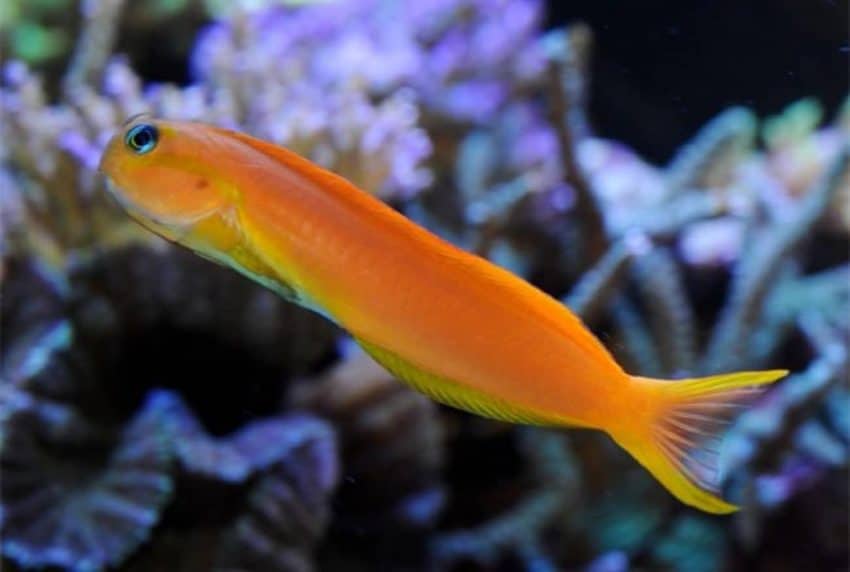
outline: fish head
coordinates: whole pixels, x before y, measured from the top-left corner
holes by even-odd
[[[102,155],[99,170],[106,177],[107,189],[125,211],[143,226],[169,240],[183,244],[203,254],[213,255],[235,247],[240,241],[237,207],[239,200],[239,190],[228,178],[219,156],[227,151],[216,138],[214,128],[197,123],[165,121],[142,117],[129,120],[111,139]]]

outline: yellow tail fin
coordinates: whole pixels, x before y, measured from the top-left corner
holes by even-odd
[[[723,432],[744,406],[761,392],[762,386],[773,382],[788,374],[784,369],[767,371],[739,372],[708,377],[672,381],[638,377],[631,378],[646,407],[611,432],[613,438],[632,455],[675,496],[684,503],[708,512],[720,514],[734,512],[738,507],[725,501],[718,496],[720,482],[719,465],[719,450]]]

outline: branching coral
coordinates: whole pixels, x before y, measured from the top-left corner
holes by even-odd
[[[846,145],[811,190],[807,194],[796,215],[791,219],[766,231],[769,236],[755,237],[757,243],[747,258],[743,259],[731,288],[729,304],[724,310],[709,346],[703,368],[708,371],[716,371],[737,367],[741,362],[740,354],[744,332],[752,328],[765,297],[788,255],[793,250],[808,236],[810,231],[822,216],[838,191],[848,178],[850,167],[850,145]]]
[[[18,191],[8,201],[16,200],[15,215],[4,230],[4,238],[14,248],[36,253],[51,265],[58,267],[62,265],[66,256],[75,249],[114,244],[137,239],[144,235],[118,215],[118,209],[109,203],[95,177],[99,151],[114,127],[121,119],[121,112],[101,100],[78,111],[70,105],[49,106],[41,81],[19,62],[10,62],[4,70],[4,84],[0,92],[0,104],[4,118],[0,125],[2,155],[7,158],[4,168],[5,179]]]
[[[565,183],[575,190],[575,215],[578,220],[580,240],[584,242],[580,247],[588,261],[581,261],[585,267],[599,258],[607,243],[604,231],[604,220],[598,204],[598,196],[594,193],[585,169],[578,163],[578,142],[586,136],[586,120],[584,116],[584,103],[586,99],[585,79],[590,38],[590,31],[580,26],[576,26],[567,33],[551,34],[548,39],[550,67],[549,68],[551,97],[550,108],[550,118],[556,132],[560,150],[559,156]]]
[[[228,110],[222,121],[229,125],[241,125],[263,138],[282,144],[346,176],[360,186],[386,196],[399,193],[403,196],[416,192],[428,183],[428,173],[418,165],[430,153],[430,143],[424,132],[416,126],[418,110],[412,93],[397,90],[382,98],[372,98],[360,83],[341,74],[348,66],[339,66],[347,48],[322,41],[334,30],[325,29],[336,22],[339,27],[346,21],[332,9],[333,19],[325,23],[319,14],[311,17],[272,10],[263,14],[208,29],[199,41],[194,57],[196,73],[201,83],[195,87],[202,102],[207,99]],[[163,91],[164,100],[177,112],[187,109],[180,103],[180,93]],[[211,113],[201,104],[196,116],[208,117]]]
[[[581,279],[565,302],[575,303],[577,312],[594,315],[599,306],[594,299],[609,300],[621,289],[624,295],[614,299],[612,317],[622,333],[620,351],[644,374],[663,376],[741,367],[765,362],[788,336],[806,304],[802,302],[793,310],[766,310],[768,300],[797,273],[786,271],[802,240],[822,226],[828,206],[847,185],[848,170],[845,150],[836,150],[821,176],[795,207],[796,212],[775,222],[765,221],[759,207],[772,199],[778,182],[755,178],[752,172],[771,164],[772,157],[750,159],[755,128],[753,114],[733,109],[717,119],[673,161],[664,176],[631,157],[631,165],[643,176],[627,175],[628,169],[614,171],[622,180],[602,179],[603,166],[610,168],[611,146],[585,139],[584,148],[596,152],[584,154],[587,184],[600,199],[611,241],[624,236],[628,241],[615,243],[597,265]],[[686,234],[695,224],[726,213],[727,219],[756,233],[756,247],[741,253],[742,242],[734,243],[719,257],[708,249],[709,258],[722,264],[741,260],[731,287],[730,298],[706,347],[696,335],[706,315],[692,306],[694,294],[686,279],[692,268],[698,268],[705,258],[682,260],[663,244]],[[815,391],[802,400],[811,406],[798,416],[785,416],[775,400],[756,409],[772,421],[778,433],[788,435],[802,454],[810,458],[820,458],[820,467],[843,466],[848,456],[847,443],[835,429],[841,422],[815,426],[804,422],[827,403],[826,394]],[[812,480],[812,471],[796,472],[793,460],[785,477],[761,479],[764,484],[785,482],[783,501]],[[828,287],[838,294],[819,300],[832,321],[846,312],[839,274],[832,274]],[[791,444],[780,439],[777,448],[771,449],[765,440],[750,448],[774,459]],[[813,364],[825,383],[835,384],[844,378],[840,368],[826,370]],[[619,211],[614,199],[622,201],[618,188],[635,194],[630,210]],[[847,337],[847,323],[840,323],[834,332],[824,334],[834,345]],[[801,395],[803,378],[790,378],[785,386],[789,395]],[[634,290],[623,284],[627,267],[631,265]],[[661,548],[651,558],[675,558],[668,550]],[[759,509],[748,503],[744,516],[758,514]],[[735,358],[734,352],[747,347],[753,353]],[[813,277],[802,280],[823,284],[828,278]],[[656,214],[665,202],[670,205],[661,218]],[[752,345],[743,341],[750,332],[755,333]],[[647,530],[638,541],[652,537]],[[678,559],[675,566],[689,567]],[[746,422],[740,430],[747,435]]]
[[[739,523],[744,541],[751,546],[758,541],[765,511],[769,511],[789,500],[794,494],[811,486],[829,468],[846,467],[848,462],[848,438],[841,426],[842,412],[838,412],[847,389],[840,384],[846,381],[850,364],[847,348],[848,332],[835,329],[817,312],[806,312],[801,315],[799,324],[816,356],[806,369],[793,377],[763,404],[744,415],[729,445],[730,465],[737,466],[742,498],[748,508],[742,515]],[[815,414],[832,393],[830,410],[821,418]]]
[[[520,447],[528,458],[531,474],[532,488],[524,498],[506,512],[475,528],[442,533],[432,540],[431,550],[434,568],[439,570],[449,569],[458,562],[471,561],[491,567],[509,557],[522,562],[526,569],[541,570],[556,570],[555,566],[542,543],[544,532],[557,525],[557,521],[570,504],[578,488],[578,477],[574,471],[575,460],[571,456],[567,441],[560,435],[529,429],[520,434]]]

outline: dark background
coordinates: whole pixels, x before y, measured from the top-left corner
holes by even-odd
[[[744,105],[755,109],[761,116],[776,114],[789,104],[807,95],[817,97],[831,118],[848,93],[848,1],[833,0],[549,0],[549,27],[580,20],[590,24],[595,36],[591,101],[591,123],[599,134],[624,141],[642,152],[648,159],[664,163],[675,149],[705,122],[728,106]]]

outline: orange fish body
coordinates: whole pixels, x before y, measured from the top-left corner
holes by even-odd
[[[581,426],[606,431],[684,502],[712,512],[729,512],[736,508],[715,495],[718,480],[716,451],[712,458],[703,437],[731,417],[729,412],[753,395],[751,388],[783,377],[785,371],[749,372],[674,382],[630,376],[621,369],[608,352],[569,309],[520,278],[433,235],[343,179],[286,150],[242,134],[200,124],[156,121],[152,123],[134,122],[110,143],[100,164],[118,201],[144,226],[207,257],[230,266],[300,304],[320,312],[351,333],[370,355],[395,375],[438,401],[496,419],[554,426]]]

